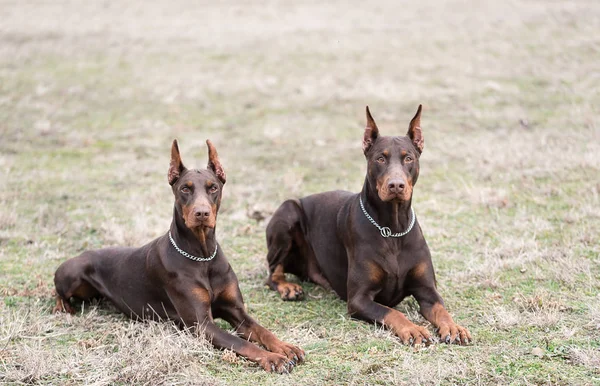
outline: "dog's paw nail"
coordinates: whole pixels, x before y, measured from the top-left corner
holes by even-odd
[[[448,334],[444,340],[445,340],[445,343],[449,344],[450,342],[450,340],[451,336],[449,335]]]

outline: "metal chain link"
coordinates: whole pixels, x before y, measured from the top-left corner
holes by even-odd
[[[203,261],[209,261],[213,259],[216,255],[217,254],[218,244],[215,246],[215,250],[213,254],[209,257],[197,257],[190,254],[184,251],[177,246],[173,238],[172,237],[170,230],[169,232],[169,236],[171,243],[178,252],[190,260],[202,262]]]
[[[411,205],[411,220],[407,230],[403,232],[392,234],[390,227],[381,227],[368,213],[365,208],[361,197],[359,197],[361,209],[368,220],[376,227],[380,230],[380,234],[385,238],[392,237],[401,237],[409,233],[412,229],[414,225],[416,216],[415,215],[414,210]]]

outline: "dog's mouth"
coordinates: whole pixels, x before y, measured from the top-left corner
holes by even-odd
[[[212,222],[208,220],[204,221],[199,221],[194,218],[190,220],[185,219],[184,217],[184,221],[187,228],[191,230],[198,240],[200,244],[201,249],[204,256],[209,256],[209,252],[207,244],[207,238],[211,237],[211,230],[214,230],[216,223],[214,220]]]
[[[406,201],[409,199],[403,194],[394,194],[396,195],[392,195],[392,196],[389,200],[390,202],[394,202],[397,203]]]
[[[395,194],[397,195],[391,195],[384,198],[380,197],[384,202],[401,203],[409,200],[403,195]]]
[[[387,191],[381,190],[378,193],[380,199],[384,202],[400,203],[405,202],[410,200],[411,198],[412,189],[405,189],[404,191],[395,193]]]
[[[212,218],[205,220],[198,220],[195,218],[188,219],[190,218],[184,220],[185,224],[190,230],[195,231],[201,231],[205,230],[214,229],[216,225],[216,220],[215,222]]]

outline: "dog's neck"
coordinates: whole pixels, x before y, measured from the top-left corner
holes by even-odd
[[[380,199],[375,186],[369,182],[368,178],[366,178],[363,188],[360,194],[366,210],[373,219],[382,227],[389,227],[393,233],[403,232],[407,229],[411,221],[411,210],[410,212],[412,197],[409,201],[395,202],[385,202]]]
[[[174,208],[173,219],[170,229],[173,238],[178,247],[188,253],[197,257],[208,257],[212,255],[215,250],[217,244],[216,237],[216,228],[206,228],[194,230],[187,227],[181,215],[178,213],[177,208]]]

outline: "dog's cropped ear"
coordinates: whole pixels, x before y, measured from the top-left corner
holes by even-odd
[[[168,181],[171,186],[177,181],[185,169],[185,167],[182,163],[178,146],[178,143],[176,139],[174,139],[172,144],[171,151],[171,155],[170,166],[168,172]]]
[[[420,154],[422,153],[424,146],[424,139],[421,127],[421,117],[422,105],[419,105],[418,109],[415,115],[410,122],[408,131],[407,136],[411,139],[413,144]]]
[[[207,139],[206,142],[209,151],[208,158],[208,168],[213,171],[221,182],[225,185],[226,179],[226,175],[222,166],[219,160],[218,155],[216,149],[210,140]]]
[[[375,122],[369,110],[369,106],[366,106],[366,112],[367,124],[364,133],[363,141],[362,146],[364,154],[366,155],[368,151],[371,147],[379,135],[379,131]]]

